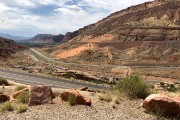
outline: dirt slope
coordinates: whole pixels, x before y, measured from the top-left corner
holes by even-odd
[[[11,56],[11,54],[12,54],[20,50],[24,49],[24,48],[18,45],[12,40],[10,40],[0,37],[0,60],[5,59]]]

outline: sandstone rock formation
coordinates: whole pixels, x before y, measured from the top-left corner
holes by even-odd
[[[76,99],[76,104],[83,105],[91,106],[91,100],[81,95],[78,91],[74,90],[68,90],[64,92],[61,94],[61,99],[64,101],[68,101],[68,97],[71,95],[74,95]]]
[[[47,86],[39,85],[37,86],[32,86],[30,89],[30,93],[29,106],[40,105],[48,103],[49,104],[53,103],[53,101],[52,101],[54,97],[53,93],[50,86]]]
[[[153,111],[157,111],[159,110],[163,112],[168,115],[172,115],[175,116],[180,115],[180,101],[176,99],[171,98],[167,96],[158,94],[153,94],[149,96],[143,101],[142,106],[143,107],[148,110]]]

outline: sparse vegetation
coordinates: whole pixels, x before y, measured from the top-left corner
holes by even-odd
[[[3,104],[2,105],[0,108],[1,113],[2,112],[9,111],[13,111],[14,109],[14,107],[12,103],[8,101],[9,102],[6,102]]]
[[[177,89],[174,84],[169,85],[166,89],[167,91],[172,92],[176,92],[177,90]]]
[[[29,70],[28,73],[33,73],[33,71],[31,70]]]
[[[77,105],[76,104],[76,96],[72,94],[71,93],[68,97],[68,101],[71,106]]]
[[[29,108],[25,105],[20,105],[17,109],[17,113],[22,113],[27,111],[28,109]]]
[[[18,95],[16,99],[17,101],[17,102],[25,104],[27,104],[29,100],[29,92],[28,91],[24,91]]]
[[[0,85],[8,86],[9,84],[7,80],[3,78],[0,78]]]
[[[137,98],[141,98],[143,99],[147,97],[150,93],[150,88],[146,82],[145,84],[145,80],[144,82],[139,76],[130,76],[121,81],[117,83],[115,87],[115,91],[119,92],[120,94],[124,94],[126,96],[131,99]]]
[[[155,105],[155,110],[153,111],[154,115],[158,118],[157,119],[164,117],[165,114],[163,109],[162,109],[157,105]]]
[[[25,86],[16,86],[14,90],[15,91],[19,91],[27,87]]]

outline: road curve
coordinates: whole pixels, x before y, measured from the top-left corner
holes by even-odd
[[[48,77],[41,76],[27,73],[11,71],[10,70],[0,69],[0,77],[2,77],[19,83],[31,85],[52,85],[50,86],[59,88],[68,89],[75,89],[80,88],[85,86],[89,87],[89,89],[95,90],[106,89],[106,87],[92,84],[84,83],[79,82],[70,80],[61,79]]]

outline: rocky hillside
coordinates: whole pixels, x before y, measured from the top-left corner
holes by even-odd
[[[12,54],[18,51],[19,50],[25,49],[23,47],[19,46],[12,40],[7,39],[0,37],[0,60],[6,58],[10,57],[11,55]]]
[[[50,50],[45,50],[54,52],[48,53],[60,59],[71,60],[69,61],[76,62],[84,63],[91,62],[98,62],[110,64],[148,63],[152,64],[155,63],[163,63],[173,64],[180,63],[180,49],[179,51],[180,43],[180,0],[156,0],[152,2],[148,2],[138,5],[129,7],[129,8],[114,13],[100,21],[94,24],[89,25],[74,32],[66,34],[63,40],[66,44],[61,45]]]
[[[129,7],[129,8],[122,10],[112,14],[106,18],[94,24],[87,26],[72,33],[67,33],[64,40],[66,41],[71,40],[78,41],[82,40],[89,41],[92,39],[96,38],[98,36],[102,36],[108,34],[112,35],[107,39],[110,40],[114,40],[114,39],[122,41],[126,40],[126,37],[132,41],[132,36],[135,41],[137,37],[142,38],[139,40],[151,40],[155,38],[156,38],[156,34],[158,34],[158,40],[163,40],[163,38],[167,36],[167,39],[179,37],[179,32],[175,30],[179,30],[180,22],[180,1],[178,0],[156,0],[152,2],[148,2],[138,5]],[[175,35],[170,34],[171,31],[176,32],[177,32]],[[147,29],[150,30],[146,32],[142,34],[142,32],[146,31]]]
[[[25,41],[25,42],[36,43],[58,43],[64,39],[64,35],[59,34],[59,35],[45,34],[39,34],[37,35],[32,38]]]

